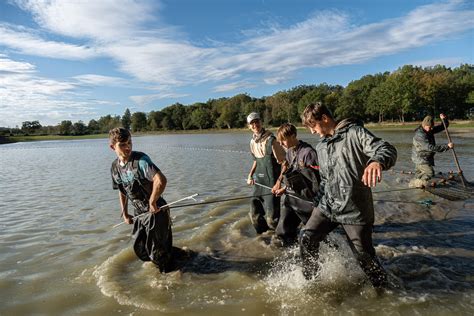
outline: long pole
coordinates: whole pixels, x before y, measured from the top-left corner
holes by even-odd
[[[284,193],[287,195],[294,198],[308,203],[313,203],[310,201],[308,201],[304,199],[288,193]],[[268,186],[266,186],[265,185],[255,182],[254,182],[254,184],[259,186],[270,190],[271,192],[272,188]]]
[[[464,179],[463,173],[460,167],[458,159],[454,148],[451,148],[458,171],[459,174],[464,188],[466,187],[466,185]],[[452,143],[452,141],[447,127],[444,121],[444,119],[440,120],[442,121],[448,140],[449,143]]]
[[[162,206],[160,206],[160,209],[177,203],[182,201],[190,199],[195,199],[193,198],[199,195],[197,193],[192,195],[169,203]],[[151,212],[147,212],[143,213],[133,217],[132,220],[134,220],[142,216],[149,214]],[[125,223],[123,221],[113,226],[112,228],[115,228]]]

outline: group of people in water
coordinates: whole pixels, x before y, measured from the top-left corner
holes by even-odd
[[[248,127],[253,134],[249,144],[253,160],[246,184],[255,186],[250,208],[250,220],[257,234],[273,231],[272,244],[285,247],[299,243],[303,272],[306,279],[313,279],[318,273],[318,256],[320,243],[337,227],[342,227],[349,244],[361,267],[374,287],[381,288],[388,286],[387,274],[377,258],[372,240],[374,220],[374,209],[371,189],[382,180],[382,172],[394,166],[397,158],[397,149],[388,142],[376,136],[364,127],[361,121],[354,119],[336,120],[326,106],[318,102],[307,105],[301,116],[303,125],[313,134],[319,135],[321,140],[315,148],[298,138],[296,126],[286,122],[278,128],[276,136],[264,128],[259,112],[251,112],[247,118]],[[165,207],[166,201],[161,197],[166,185],[166,178],[146,154],[132,150],[131,132],[123,128],[114,128],[109,133],[110,148],[115,151],[117,158],[112,164],[111,171],[113,188],[119,190],[119,198],[123,219],[126,223],[134,225],[133,232],[137,236],[133,247],[140,260],[154,262],[162,273],[174,270],[171,224],[169,208]],[[428,115],[414,134],[412,159],[416,166],[415,176],[425,182],[434,175],[434,153],[454,148],[452,143],[436,146],[434,135],[448,125],[446,116],[441,114],[444,125],[434,127],[434,119]],[[128,200],[135,206],[135,215],[147,214],[134,219],[128,212]],[[283,204],[280,198],[284,195]]]

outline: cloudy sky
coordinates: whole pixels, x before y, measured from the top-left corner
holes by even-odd
[[[57,125],[61,120],[88,121],[107,114],[120,115],[129,107],[132,112],[158,110],[177,102],[188,104],[243,93],[256,97],[266,96],[302,84],[318,84],[323,82],[344,85],[364,75],[393,70],[405,64],[428,66],[439,64],[457,68],[462,63],[474,63],[474,1],[364,0],[305,1],[301,0],[171,0],[167,1],[111,0],[2,0],[0,4],[0,126],[15,126],[24,121],[39,120],[42,125]]]

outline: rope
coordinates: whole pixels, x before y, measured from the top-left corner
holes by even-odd
[[[172,207],[169,208],[171,209],[193,206],[210,204],[223,202],[239,200],[243,199],[254,198],[255,196],[251,195],[253,196],[245,196],[233,198],[221,199],[212,201],[208,201],[196,203],[185,204]],[[263,196],[272,195],[272,193],[267,193],[269,194],[264,194],[258,196]]]
[[[399,188],[387,190],[379,191],[374,191],[372,192],[373,194],[378,193],[386,193],[399,191],[403,191],[412,190],[420,189],[422,188],[418,188],[414,187],[415,188]]]

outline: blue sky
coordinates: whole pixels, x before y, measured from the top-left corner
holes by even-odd
[[[440,64],[455,68],[464,63],[474,64],[474,1],[361,0],[306,1],[300,0],[201,0],[137,1],[127,0],[46,0],[42,1],[10,0],[0,2],[0,126],[15,126],[24,121],[39,120],[42,125],[57,125],[61,120],[88,121],[107,114],[122,115],[127,107],[133,112],[157,110],[177,102],[188,105],[197,102],[204,102],[211,98],[230,97],[239,93],[247,93],[254,97],[267,96],[298,85],[324,83],[346,85],[364,75],[393,70],[406,64],[429,66]]]

